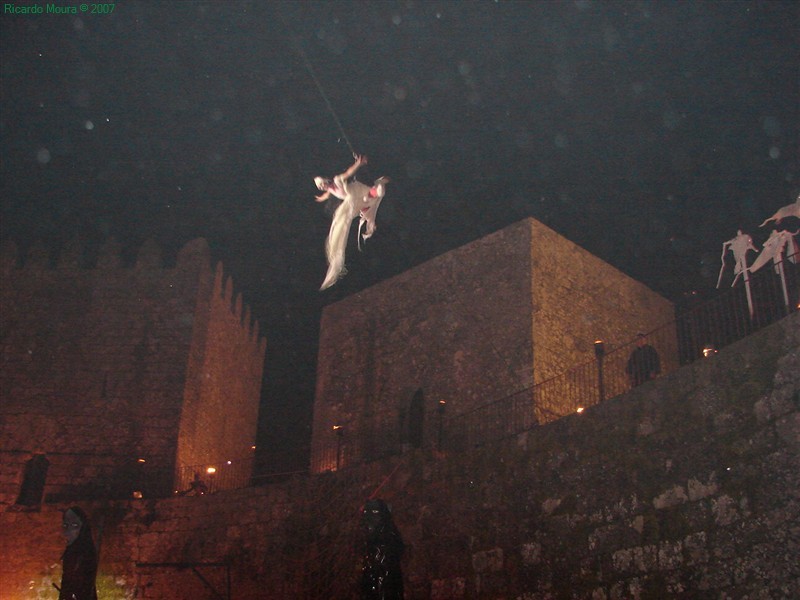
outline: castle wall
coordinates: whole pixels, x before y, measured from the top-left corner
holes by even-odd
[[[520,402],[534,405],[532,386],[594,357],[594,341],[602,337],[610,347],[630,341],[638,331],[648,331],[675,319],[671,303],[533,219],[526,219],[324,308],[321,323],[312,443],[312,464],[316,470],[335,469],[360,458],[378,456],[382,450],[409,444],[414,420],[421,421],[425,445],[436,444],[438,403],[443,402],[448,414],[465,413],[481,405],[523,392]],[[539,392],[538,400],[562,415],[575,409],[570,405],[559,412],[559,403],[567,400],[562,389]],[[676,367],[674,337],[671,343],[659,349],[668,368]],[[415,418],[413,404],[415,394],[422,398],[424,416]],[[333,425],[343,427],[334,434]]]
[[[192,474],[184,469],[196,466],[214,466],[217,470],[213,477],[220,479],[222,487],[241,483],[242,477],[249,477],[250,473],[258,419],[258,403],[252,400],[259,398],[266,344],[259,338],[258,325],[251,322],[249,307],[243,310],[241,293],[233,300],[233,285],[229,276],[223,287],[223,269],[218,265],[210,292],[198,297],[197,318],[207,324],[196,328],[191,348],[188,369],[188,382],[184,399],[178,446],[178,464],[186,466],[179,476],[179,486],[184,488]],[[246,472],[227,473],[236,467],[227,464],[229,460],[236,465],[247,465]]]
[[[529,386],[532,382],[531,311],[529,249],[524,228],[518,227],[504,230],[447,253],[377,285],[324,308],[321,322],[312,443],[312,463],[317,469],[333,468],[331,457],[322,455],[331,449],[332,425],[343,425],[340,464],[408,441],[412,400],[419,389],[427,422],[423,424],[423,437],[428,439],[436,433],[430,413],[443,400],[448,411],[460,411]],[[374,448],[353,446],[356,439],[374,439]]]
[[[224,317],[219,307],[203,311],[199,299],[212,297],[213,284],[206,241],[198,239],[181,249],[174,268],[163,268],[157,246],[144,244],[133,268],[124,268],[112,241],[101,252],[94,269],[82,268],[79,248],[66,248],[53,269],[41,245],[33,248],[23,266],[18,267],[14,248],[8,247],[3,251],[0,293],[0,327],[2,331],[0,371],[0,440],[0,506],[15,503],[28,461],[37,454],[46,455],[49,465],[44,492],[45,500],[100,497],[128,497],[136,490],[147,496],[172,493],[183,398],[187,385],[187,360],[199,329],[220,328]],[[253,372],[245,393],[233,393],[228,410],[255,421],[259,388],[253,389]],[[251,338],[250,323],[237,335],[230,326],[216,337]],[[264,350],[252,351],[252,342],[247,369],[252,373]],[[219,356],[223,343],[217,339],[207,357]],[[248,446],[255,441],[254,428]]]
[[[672,303],[655,293],[643,284],[626,275],[537,221],[531,219],[525,222],[531,226],[530,255],[532,278],[534,371],[536,384],[554,377],[581,363],[594,359],[594,340],[603,340],[608,351],[629,342],[640,332],[647,333],[674,320],[675,316]],[[672,342],[659,349],[667,371],[677,367],[677,353],[673,336]]]
[[[800,483],[800,314],[795,314],[698,362],[607,402],[501,442],[451,456],[415,451],[364,466],[271,485],[201,496],[86,506],[94,521],[104,523],[100,580],[104,598],[170,598],[176,600],[212,597],[186,563],[207,565],[196,567],[222,595],[226,589],[225,568],[213,564],[229,564],[232,596],[242,600],[265,598],[352,598],[359,571],[358,521],[360,504],[374,491],[390,503],[407,548],[403,563],[407,599],[596,598],[611,599],[646,598],[797,597],[800,592],[797,531],[800,519],[796,498]],[[11,600],[43,599],[53,577],[58,581],[60,511],[49,505],[40,513],[0,513],[4,542],[0,550],[0,577]]]

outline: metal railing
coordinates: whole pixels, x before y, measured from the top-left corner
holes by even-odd
[[[589,407],[627,392],[642,382],[635,379],[629,362],[638,342],[636,338],[628,343],[612,349],[596,348],[596,358],[530,388],[488,403],[447,419],[445,425],[447,450],[458,450],[511,436]],[[800,309],[800,258],[795,255],[784,261],[780,277],[768,267],[749,276],[750,298],[742,282],[705,302],[690,300],[675,320],[645,334],[646,342],[659,352],[660,368],[658,376],[662,376],[678,368],[715,353],[720,349]]]
[[[179,467],[176,473],[174,494],[179,496],[192,495],[202,495],[219,491],[251,486],[254,469],[254,458],[250,456],[245,458],[226,460],[199,465]]]

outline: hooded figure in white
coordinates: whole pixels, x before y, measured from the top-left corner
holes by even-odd
[[[345,274],[345,252],[351,224],[356,217],[360,217],[359,228],[359,250],[361,239],[365,240],[372,236],[376,227],[375,219],[379,205],[385,194],[385,186],[390,180],[386,177],[379,177],[371,187],[351,178],[361,166],[367,164],[367,156],[354,155],[355,161],[344,173],[335,176],[332,180],[319,177],[314,178],[317,188],[324,193],[315,197],[317,202],[323,202],[332,195],[344,201],[335,210],[326,244],[328,271],[319,290],[323,290],[331,286]]]

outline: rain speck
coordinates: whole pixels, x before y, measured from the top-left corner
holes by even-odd
[[[37,161],[41,164],[46,164],[50,162],[51,158],[50,151],[46,148],[40,148],[37,152]]]

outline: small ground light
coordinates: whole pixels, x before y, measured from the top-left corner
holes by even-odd
[[[216,472],[216,468],[212,466],[211,466],[207,468],[206,471],[209,474],[213,474]]]
[[[703,348],[702,352],[704,357],[708,357],[713,355],[717,353],[717,350],[711,345],[707,345]]]
[[[576,411],[578,413],[582,413],[584,411],[584,407],[578,407]]]
[[[132,495],[134,499],[142,499],[143,497],[143,496],[141,491],[134,491],[132,494]]]
[[[146,459],[142,458],[138,458],[137,461],[139,463],[145,463],[146,461]]]

